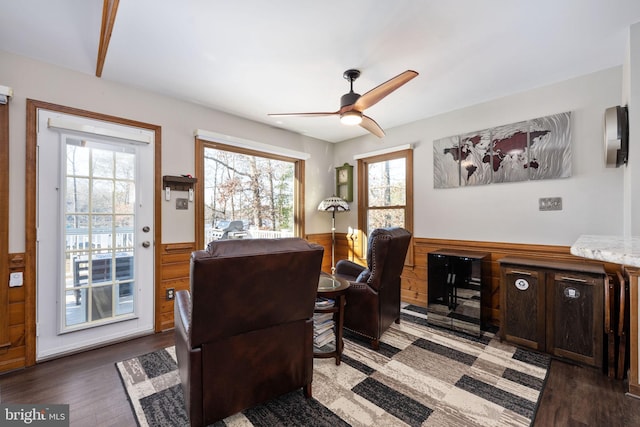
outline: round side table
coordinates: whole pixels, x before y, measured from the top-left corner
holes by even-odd
[[[333,346],[329,344],[317,349],[314,344],[314,357],[319,358],[327,358],[334,357],[336,365],[340,365],[343,348],[343,324],[345,300],[345,294],[350,285],[348,281],[322,272],[319,278],[317,297],[319,298],[330,299],[334,300],[334,304],[327,307],[320,307],[316,306],[313,313],[334,313],[333,319],[334,323],[335,341]]]

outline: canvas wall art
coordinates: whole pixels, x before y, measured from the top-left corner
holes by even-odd
[[[434,188],[448,188],[473,185],[531,180],[564,178],[571,176],[571,112],[567,112],[461,135],[443,138],[433,142],[434,152]]]

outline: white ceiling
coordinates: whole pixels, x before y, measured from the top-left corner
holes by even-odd
[[[343,71],[357,67],[363,74],[354,84],[355,91],[362,94],[408,68],[418,71],[420,75],[365,112],[386,129],[463,107],[622,64],[626,56],[629,25],[640,21],[640,0],[396,0],[390,1],[346,0],[121,0],[101,78],[142,88],[334,143],[368,133],[363,128],[340,125],[338,117],[311,118],[307,117],[271,118],[267,113],[327,111],[339,110],[339,97],[349,90]],[[103,0],[0,0],[0,50],[27,56],[95,76]]]

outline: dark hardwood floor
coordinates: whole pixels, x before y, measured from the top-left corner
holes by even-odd
[[[114,366],[115,362],[173,345],[173,332],[165,332],[42,363],[26,369],[0,375],[0,403],[62,403],[70,405],[70,425],[74,427],[135,426],[136,422],[119,376]],[[640,426],[640,400],[625,395],[625,385],[622,381],[612,380],[595,369],[578,366],[554,360],[534,423],[534,427],[563,426]]]
[[[115,367],[116,362],[130,358],[172,345],[174,344],[173,332],[166,332],[136,339],[42,363],[22,370],[0,375],[0,403],[70,404],[70,426],[89,427],[115,426],[119,427],[136,426],[136,422],[119,375]]]
[[[640,426],[640,399],[625,395],[627,387],[626,382],[609,378],[597,369],[575,365],[552,359],[552,364],[536,416],[534,427],[561,426],[604,426],[608,427],[621,426],[629,427],[634,426]]]

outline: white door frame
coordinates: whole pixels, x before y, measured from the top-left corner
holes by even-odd
[[[152,239],[154,246],[152,250],[154,254],[154,282],[159,279],[160,270],[158,263],[161,250],[160,246],[161,238],[161,177],[160,173],[161,163],[161,127],[156,125],[131,120],[69,107],[28,99],[27,104],[26,171],[32,171],[26,174],[25,245],[24,263],[25,273],[24,287],[25,291],[25,339],[24,366],[33,366],[36,362],[36,293],[37,237],[36,230],[37,208],[37,178],[35,172],[37,164],[37,109],[44,109],[136,127],[152,131],[155,135],[154,148],[154,179],[147,189],[153,193],[154,214]],[[157,331],[157,307],[154,307],[155,328]],[[153,288],[157,287],[155,282]]]

